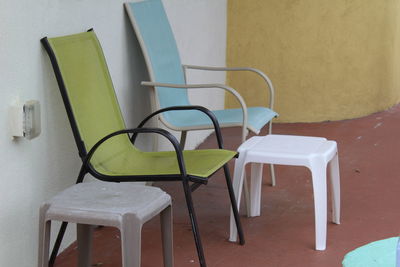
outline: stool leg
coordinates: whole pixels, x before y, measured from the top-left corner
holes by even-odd
[[[242,184],[243,190],[243,199],[246,209],[246,213],[247,217],[250,217],[251,209],[250,191],[248,183],[247,176],[245,168],[245,166],[243,166],[243,180]]]
[[[50,220],[46,220],[46,213],[48,209],[49,205],[43,205],[40,210],[39,219],[39,236],[38,257],[38,267],[47,267],[48,265],[49,256],[50,240],[51,221]]]
[[[81,267],[90,267],[91,265],[91,258],[92,244],[93,226],[86,224],[77,224],[77,233],[78,255],[78,266]]]
[[[314,196],[315,220],[315,230],[316,250],[325,250],[326,248],[327,219],[327,193],[326,164],[323,160],[319,159],[315,159],[311,164],[312,179]]]
[[[161,219],[161,225],[162,239],[163,251],[164,267],[172,267],[174,266],[173,247],[173,233],[172,212],[172,208],[173,207],[169,206],[163,210],[160,215]]]
[[[251,176],[250,197],[250,217],[260,216],[261,191],[262,186],[262,182],[263,164],[261,163],[252,163],[251,166]]]
[[[141,236],[142,222],[137,220],[132,214],[125,214],[122,220],[122,224],[120,229],[121,235],[122,267],[140,267],[141,263]]]
[[[337,224],[340,224],[340,177],[339,168],[338,155],[336,152],[336,154],[330,162],[329,165],[329,170],[331,182],[332,194],[332,209],[333,215],[332,213],[333,222]]]
[[[238,210],[239,210],[244,180],[244,163],[243,158],[242,159],[239,155],[239,158],[235,160],[234,174],[233,183],[233,190],[236,198],[236,202]],[[230,224],[230,236],[229,241],[234,242],[238,241],[237,240],[237,229],[234,217],[233,209],[231,207]]]

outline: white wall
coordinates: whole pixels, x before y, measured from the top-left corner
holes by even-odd
[[[37,248],[38,210],[41,202],[74,183],[80,166],[80,162],[67,118],[50,63],[39,41],[42,36],[58,36],[84,31],[93,27],[103,47],[118,96],[128,126],[132,127],[150,111],[148,97],[146,89],[139,87],[138,82],[146,76],[143,60],[122,6],[123,1],[113,0],[38,0],[34,1],[28,0],[12,1],[0,0],[0,176],[0,266],[9,266],[30,267],[36,264]],[[225,65],[226,15],[226,0],[164,0],[166,8],[181,51],[183,62],[195,64]],[[42,107],[42,133],[37,139],[12,141],[8,135],[8,107],[17,96],[24,101],[31,99],[40,100]],[[220,108],[223,104],[223,93],[218,93],[210,97],[209,92],[191,94],[194,103],[203,104],[212,108]],[[224,74],[203,73],[190,76],[189,81],[209,80],[215,82],[224,82]],[[189,135],[191,147],[202,141],[206,133],[194,136]],[[73,240],[73,231],[69,230],[64,247]],[[150,147],[149,139],[144,139],[141,146]]]

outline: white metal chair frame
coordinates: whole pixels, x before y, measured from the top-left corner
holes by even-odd
[[[150,81],[143,81],[140,85],[151,87],[153,88],[152,94],[155,94],[155,87],[181,88],[184,89],[194,89],[217,88],[222,89],[232,94],[240,104],[243,113],[242,134],[242,142],[245,141],[248,133],[247,129],[249,128],[247,121],[248,119],[247,106],[241,95],[234,89],[224,84],[179,84],[161,83]],[[193,69],[211,71],[248,71],[256,73],[262,77],[266,83],[268,87],[270,95],[269,108],[273,110],[274,102],[274,88],[272,83],[268,76],[258,69],[242,67],[235,68],[223,67],[212,67],[204,66],[186,65],[182,65],[185,76],[185,82],[187,79],[187,69]],[[159,117],[160,121],[169,128],[178,131],[182,131],[182,138],[186,138],[186,132],[190,130],[213,129],[208,125],[196,127],[176,127],[170,124],[160,116]],[[160,107],[156,97],[152,97],[157,103],[152,103],[157,111]],[[272,134],[272,122],[269,122],[269,133]],[[150,67],[150,80],[154,80],[154,73],[153,75]],[[221,125],[221,127],[229,127],[238,126],[235,124],[230,125]],[[144,52],[146,61],[150,60]],[[253,129],[249,129],[255,132],[258,132]],[[181,140],[181,144],[185,144]]]

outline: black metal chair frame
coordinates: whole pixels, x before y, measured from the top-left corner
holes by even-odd
[[[143,128],[146,122],[156,115],[163,112],[178,110],[197,110],[206,114],[213,122],[219,149],[223,149],[223,142],[220,128],[217,120],[213,113],[204,107],[200,106],[184,106],[170,107],[159,110],[149,115],[139,124],[137,128],[121,130],[111,133],[101,139],[87,152],[84,145],[84,141],[81,138],[68,96],[59,66],[54,53],[46,37],[43,37],[41,41],[50,58],[66,110],[76,144],[77,145],[82,164],[76,183],[81,183],[87,173],[89,173],[100,180],[112,182],[153,181],[182,181],[186,201],[200,265],[202,267],[206,267],[206,263],[201,240],[199,230],[192,199],[192,192],[196,190],[201,184],[207,184],[208,179],[187,174],[184,161],[182,150],[178,141],[173,135],[164,129],[156,128]],[[91,158],[99,146],[112,137],[123,134],[132,134],[130,138],[133,146],[136,136],[140,133],[153,133],[158,134],[167,138],[174,148],[177,157],[180,173],[175,175],[139,176],[135,175],[129,176],[109,176],[97,172],[90,163]],[[223,166],[230,199],[238,231],[240,244],[244,245],[245,241],[234,194],[229,169],[227,163]],[[53,266],[61,244],[68,222],[63,222],[61,226],[49,260],[49,267]]]

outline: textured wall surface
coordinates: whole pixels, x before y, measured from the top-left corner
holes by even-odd
[[[399,14],[400,10],[399,1],[393,0],[338,0],[334,1],[324,0],[253,0],[249,1],[228,0],[228,37],[227,66],[251,66],[261,69],[269,75],[276,88],[276,111],[280,113],[280,122],[300,122],[336,120],[359,117],[385,109],[399,102],[400,96],[400,69]],[[228,74],[229,84],[238,89],[245,97],[249,105],[260,105],[267,101],[261,80],[251,74]],[[226,102],[226,106],[238,106],[228,95]]]
[[[40,204],[46,199],[74,183],[80,167],[80,161],[65,111],[49,59],[39,41],[44,36],[52,37],[80,32],[93,27],[102,45],[117,94],[128,127],[133,127],[150,112],[148,90],[139,86],[140,81],[146,78],[143,59],[136,42],[132,28],[124,11],[122,0],[39,0],[35,1],[29,0],[11,1],[0,0],[0,166],[1,170],[0,203],[0,267],[29,267],[36,266],[37,259],[38,215]],[[215,65],[225,65],[226,0],[166,0],[165,6],[177,39],[182,58],[188,63],[203,64],[208,60]],[[42,114],[42,132],[39,137],[30,141],[23,139],[13,141],[8,134],[8,107],[18,97],[23,101],[35,99],[40,101]],[[216,108],[223,106],[224,94],[210,95],[206,92],[198,92],[195,98],[197,102]],[[217,76],[203,72],[189,78],[193,80],[210,78],[217,82],[224,82],[225,78],[224,74]],[[207,133],[198,131],[197,135],[189,135],[189,147],[202,141]],[[73,234],[74,227],[69,227],[63,248],[76,238]],[[140,139],[138,144],[144,147],[151,147],[149,140]],[[219,52],[215,55],[207,53],[211,49]],[[209,25],[218,25],[217,29]],[[55,225],[54,232],[59,229]]]

